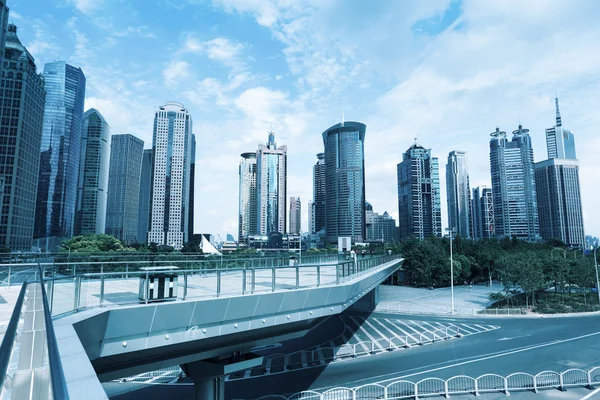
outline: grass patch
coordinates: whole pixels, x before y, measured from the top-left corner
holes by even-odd
[[[537,293],[536,298],[535,307],[531,307],[531,297],[529,297],[529,305],[533,313],[547,314],[572,313],[600,311],[600,306],[596,297],[593,293],[585,295],[585,299],[583,293]],[[504,308],[526,307],[525,294],[519,294],[512,296],[505,296],[502,294],[496,294],[493,298],[490,296],[492,301],[496,301],[487,309]]]

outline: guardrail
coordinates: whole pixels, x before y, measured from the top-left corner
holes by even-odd
[[[522,372],[516,372],[505,377],[497,374],[485,374],[475,378],[464,375],[455,376],[445,380],[438,378],[426,378],[416,382],[400,379],[385,385],[377,383],[369,384],[354,388],[338,387],[321,392],[313,391],[303,391],[290,396],[272,395],[262,396],[256,400],[365,400],[378,399],[383,400],[416,399],[423,397],[445,396],[447,398],[452,395],[465,394],[472,394],[476,396],[483,393],[502,393],[509,397],[510,392],[521,391],[531,391],[537,394],[540,390],[549,389],[565,390],[569,387],[586,387],[591,389],[595,384],[600,384],[600,367],[595,367],[589,370],[577,369],[570,369],[563,372],[549,371],[542,371],[535,375]]]
[[[452,311],[451,307],[439,307],[429,306],[421,304],[405,303],[399,302],[394,304],[378,304],[375,311],[380,312],[388,312],[412,315],[440,315],[445,316],[452,315]],[[496,316],[509,315],[513,316],[520,315],[527,315],[525,309],[521,308],[495,308],[491,309],[483,308],[456,308],[454,314],[456,316]]]
[[[9,363],[11,358],[13,346],[16,339],[18,326],[22,311],[22,308],[27,290],[27,282],[23,283],[12,313],[1,344],[0,345],[0,394],[4,385],[4,381],[6,376]]]

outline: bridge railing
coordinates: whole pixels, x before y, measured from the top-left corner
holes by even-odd
[[[380,312],[389,312],[405,314],[426,315],[440,315],[445,316],[452,315],[452,311],[451,307],[443,307],[421,304],[417,304],[405,302],[378,304],[376,310]],[[516,308],[494,308],[490,309],[484,308],[455,308],[454,316],[508,316],[527,315],[527,311],[523,308],[514,307]]]

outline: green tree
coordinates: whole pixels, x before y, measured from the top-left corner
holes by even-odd
[[[101,234],[90,234],[88,235],[84,235],[78,236],[66,241],[61,244],[61,252],[78,253],[109,252],[113,252],[132,251],[132,248],[125,247],[121,241],[111,235]]]
[[[536,255],[526,253],[513,258],[513,262],[515,263],[515,267],[520,271],[518,275],[517,281],[519,285],[525,293],[526,303],[526,307],[529,307],[529,298],[531,295],[532,302],[532,306],[535,307],[535,293],[543,288],[546,282],[544,274],[542,269],[542,265],[535,256]]]
[[[572,284],[576,285],[583,290],[584,296],[584,303],[587,304],[587,293],[591,287],[595,287],[595,274],[594,267],[593,263],[590,263],[589,259],[583,258],[572,260],[571,259],[570,264],[569,279]]]

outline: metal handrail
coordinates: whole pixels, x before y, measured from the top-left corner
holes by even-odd
[[[69,400],[64,373],[57,343],[48,300],[44,284],[44,276],[40,267],[39,271],[40,275],[40,285],[42,294],[44,317],[46,333],[48,356],[52,389],[54,399]]]
[[[0,346],[0,394],[3,387],[6,374],[10,360],[20,318],[28,283],[24,282],[22,286],[14,308],[2,342]]]

